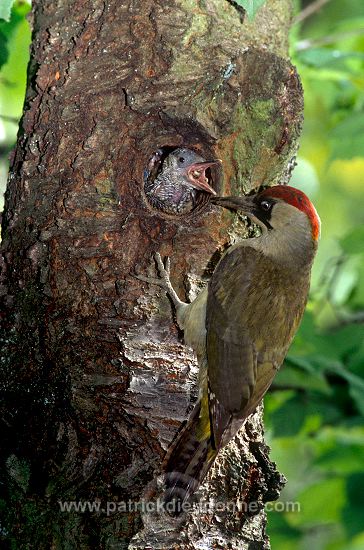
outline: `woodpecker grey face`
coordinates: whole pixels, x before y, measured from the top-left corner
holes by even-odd
[[[280,217],[286,218],[285,208],[289,209],[293,207],[276,199],[268,198],[263,198],[259,195],[248,197],[233,197],[225,198],[232,200],[228,207],[237,210],[239,210],[246,215],[261,228],[264,233],[278,228]],[[277,206],[278,202],[281,202],[282,207]],[[221,200],[217,203],[223,206]]]
[[[294,270],[303,267],[311,265],[317,247],[320,230],[320,220],[313,205],[306,195],[299,190],[288,186],[278,185],[267,189],[257,194],[245,197],[212,197],[211,202],[233,210],[239,211],[246,215],[261,228],[262,232],[261,236],[251,240],[255,248],[263,251],[267,255],[286,265]]]
[[[246,197],[214,197],[211,201],[221,206],[235,210],[239,210],[248,216],[262,228],[263,234],[273,230],[280,230],[289,226],[296,226],[307,230],[313,240],[317,242],[320,232],[320,220],[316,211],[313,205],[306,195],[301,191],[292,187],[283,185],[268,188],[257,194]]]
[[[260,225],[263,234],[268,238],[272,246],[281,246],[286,248],[290,245],[294,246],[296,254],[298,248],[310,249],[316,240],[313,236],[313,229],[311,225],[311,221],[307,214],[295,206],[279,198],[259,198],[255,202],[256,206],[251,218]],[[279,250],[271,250],[272,254]]]
[[[299,228],[310,236],[313,242],[317,243],[320,235],[320,219],[314,206],[306,195],[301,191],[292,187],[279,185],[265,190],[257,195],[255,201],[260,218],[267,228],[270,227],[281,231],[289,227],[293,230]]]

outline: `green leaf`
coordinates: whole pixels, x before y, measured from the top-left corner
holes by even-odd
[[[9,51],[7,47],[7,38],[4,33],[0,30],[0,69],[7,61],[9,55]]]
[[[357,156],[359,157],[363,155],[364,145],[364,115],[361,111],[356,113],[353,113],[347,117],[333,129],[330,136],[333,142],[332,158],[350,159]]]
[[[340,306],[347,302],[358,283],[359,274],[358,269],[359,263],[361,259],[357,256],[351,255],[343,262],[337,270],[334,278],[330,286],[330,295],[331,303],[335,306]],[[362,249],[364,243],[363,240]],[[360,250],[356,251],[360,253]],[[362,252],[364,252],[363,248]]]
[[[302,368],[302,364],[298,359],[295,366],[295,360],[291,359],[292,365],[285,364],[277,374],[274,380],[273,385],[274,387],[295,388],[320,392],[326,395],[330,395],[332,392],[330,387],[322,373],[311,370],[310,375],[307,375],[307,369]]]
[[[364,477],[364,473],[355,473],[347,479],[347,503],[343,511],[343,518],[346,531],[352,536],[363,532],[363,512],[362,507],[363,497],[362,493],[363,489]]]
[[[301,513],[290,516],[292,526],[297,526],[313,528],[319,525],[339,522],[341,513],[346,501],[345,488],[345,480],[338,478],[328,479],[304,489],[298,497],[301,507]]]
[[[311,48],[306,50],[299,52],[298,57],[299,60],[309,66],[317,68],[330,67],[340,68],[346,70],[348,69],[347,65],[345,61],[351,59],[364,60],[364,54],[357,52],[344,52],[336,49],[320,48]]]
[[[267,0],[236,0],[236,3],[242,7],[243,7],[247,14],[250,20],[254,19],[255,16],[258,10],[263,6],[266,1]]]
[[[1,0],[0,5],[0,19],[3,19],[8,22],[10,19],[11,9],[13,4],[15,0]]]
[[[298,394],[287,401],[270,413],[269,423],[272,431],[275,436],[284,437],[289,437],[297,434],[310,433],[316,432],[323,423],[339,421],[340,415],[340,410],[335,407],[333,403],[321,396],[310,393],[309,400],[305,394]]]
[[[280,437],[285,437],[297,434],[301,429],[305,420],[305,409],[297,404],[296,399],[291,399],[271,415],[271,420],[273,428],[275,434],[279,434]]]
[[[363,378],[364,378],[364,338],[363,340],[349,358],[348,363],[348,367],[351,372]]]
[[[364,263],[362,260],[357,268],[358,278],[357,284],[351,297],[349,302],[351,306],[355,309],[364,310]]]
[[[283,513],[275,511],[268,511],[269,534],[270,538],[274,540],[274,548],[278,548],[281,550],[297,550],[299,547],[301,536],[301,530],[292,528],[288,523]]]
[[[5,64],[1,67],[0,90],[0,114],[15,118],[20,118],[24,99],[26,80],[26,69],[29,57],[29,46],[31,35],[28,21],[26,19],[26,14],[30,11],[30,6],[27,2],[17,2],[13,5],[10,22],[0,21],[0,32],[6,39],[8,54]],[[4,134],[4,142],[10,145],[15,139],[17,127],[12,122],[2,121]]]
[[[360,383],[356,383],[355,379],[352,384],[350,386],[349,392],[351,397],[354,401],[356,405],[358,410],[363,417],[364,415],[364,399],[363,386],[364,385],[360,386]]]
[[[346,475],[355,472],[361,472],[363,464],[364,450],[363,446],[357,445],[338,445],[336,442],[336,445],[331,447],[326,451],[325,451],[318,457],[314,463],[317,466],[324,472],[337,475]]]
[[[360,413],[364,416],[364,379],[352,373],[341,366],[337,364],[337,365],[332,364],[327,366],[327,370],[340,376],[348,382],[349,386],[349,393],[351,397],[355,403],[357,408]]]
[[[307,370],[309,373],[314,370],[319,362],[322,369],[326,370],[326,366],[337,363],[341,364],[360,348],[363,338],[363,330],[361,326],[355,325],[345,326],[333,332],[329,331],[325,332],[318,330],[312,312],[306,311],[301,325],[288,354],[288,359],[295,364]]]
[[[349,254],[357,254],[364,253],[364,225],[357,227],[349,233],[343,237],[340,241],[340,246],[342,247],[343,251]]]

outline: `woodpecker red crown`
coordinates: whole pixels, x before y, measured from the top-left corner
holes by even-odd
[[[314,240],[318,240],[320,233],[320,227],[321,223],[317,212],[314,206],[308,197],[301,191],[288,185],[278,185],[266,189],[261,193],[260,197],[269,197],[281,199],[302,211],[307,215],[311,223],[312,229],[312,236]]]

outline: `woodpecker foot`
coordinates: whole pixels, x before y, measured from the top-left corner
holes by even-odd
[[[164,264],[159,252],[154,255],[156,261],[160,278],[153,278],[145,277],[140,275],[136,275],[136,278],[148,283],[157,285],[163,288],[168,293],[174,304],[176,308],[185,304],[179,298],[171,283],[170,278],[170,258],[166,256]]]

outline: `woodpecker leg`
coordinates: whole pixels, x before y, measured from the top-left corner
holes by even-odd
[[[170,259],[167,257],[164,264],[161,257],[159,253],[155,253],[155,258],[157,265],[160,277],[158,278],[151,278],[138,275],[136,277],[141,280],[147,282],[151,284],[155,284],[165,289],[165,290],[169,295],[176,309],[177,310],[187,304],[180,300],[170,281]]]

